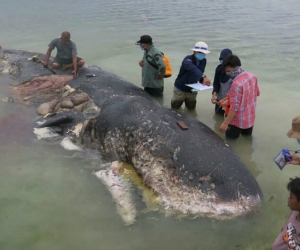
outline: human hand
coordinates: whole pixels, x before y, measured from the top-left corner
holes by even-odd
[[[209,78],[205,76],[203,79],[203,80],[202,84],[208,86],[210,86],[211,82]]]
[[[217,96],[216,95],[212,95],[212,96],[211,100],[212,104],[216,104],[217,102]]]
[[[228,124],[224,122],[223,122],[220,127],[220,131],[221,133],[225,133],[228,128]]]
[[[155,80],[159,80],[163,79],[163,75],[156,75]]]
[[[41,61],[41,62],[45,68],[46,67],[48,66],[48,61]]]
[[[287,164],[300,165],[300,158],[294,154],[287,154],[287,157],[288,155],[291,159],[291,161],[285,163]]]
[[[72,73],[74,76],[75,77],[77,77],[77,70],[73,70]]]
[[[140,67],[143,67],[144,65],[143,60],[140,60],[139,63]]]
[[[221,99],[218,101],[217,102],[218,105],[220,105],[225,102],[227,98],[226,97],[222,99]]]

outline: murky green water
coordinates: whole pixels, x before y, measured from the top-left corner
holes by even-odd
[[[288,215],[286,183],[290,177],[299,176],[299,166],[288,166],[281,172],[273,162],[273,158],[282,148],[299,149],[295,140],[289,139],[286,135],[293,117],[299,114],[299,102],[298,63],[300,55],[299,36],[300,17],[299,12],[300,2],[296,0],[281,1],[277,0],[206,1],[139,1],[69,0],[63,1],[27,0],[0,1],[0,45],[5,48],[30,50],[45,53],[49,42],[64,30],[69,30],[77,44],[79,54],[90,65],[97,65],[122,77],[140,86],[140,70],[138,63],[143,53],[134,43],[143,34],[152,35],[155,45],[169,56],[175,75],[165,80],[165,95],[160,101],[164,107],[170,107],[173,85],[183,58],[197,41],[204,40],[212,52],[208,57],[206,74],[212,79],[221,49],[229,47],[241,58],[244,69],[257,75],[261,91],[257,107],[257,120],[252,139],[240,138],[231,145],[249,168],[259,183],[264,193],[266,202],[260,213],[230,221],[218,221],[209,219],[181,220],[156,213],[139,213],[136,223],[129,227],[124,226],[108,191],[92,173],[93,165],[89,160],[76,157],[70,152],[65,151],[55,142],[49,143],[38,141],[31,130],[36,116],[34,109],[16,104],[0,102],[0,250],[58,250],[75,249],[139,250],[162,249],[270,249]],[[223,137],[218,131],[222,118],[214,116],[209,91],[198,94],[197,112],[188,113],[206,124]],[[0,77],[0,98],[9,96],[11,91],[8,84],[12,82],[6,74]],[[146,206],[137,198],[137,207],[141,212]]]

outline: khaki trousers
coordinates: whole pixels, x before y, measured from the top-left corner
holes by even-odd
[[[183,92],[179,91],[174,88],[173,92],[173,96],[171,102],[171,108],[175,109],[179,109],[183,103],[184,102],[186,107],[189,109],[195,109],[196,105],[196,100],[198,92]]]

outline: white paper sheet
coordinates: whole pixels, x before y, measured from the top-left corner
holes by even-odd
[[[194,89],[191,91],[202,91],[206,90],[213,89],[213,86],[207,86],[200,83],[195,83],[191,84],[185,84],[185,85],[190,87]]]

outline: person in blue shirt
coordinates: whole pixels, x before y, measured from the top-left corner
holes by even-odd
[[[194,53],[185,57],[182,62],[179,73],[175,81],[174,85],[173,96],[171,102],[171,107],[174,109],[178,109],[183,105],[183,101],[188,109],[195,109],[196,103],[197,92],[193,92],[191,87],[186,86],[186,84],[193,84],[199,82],[205,85],[210,86],[211,82],[204,74],[205,69],[206,65],[206,55],[210,53],[208,49],[208,45],[204,42],[197,42],[192,50]]]

